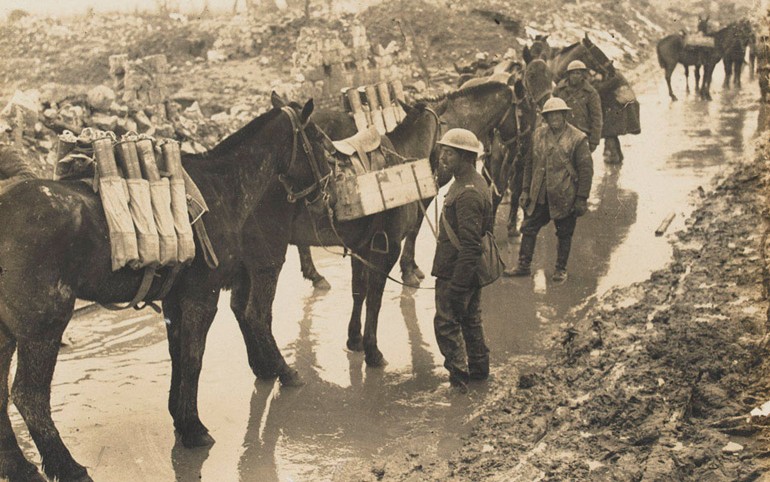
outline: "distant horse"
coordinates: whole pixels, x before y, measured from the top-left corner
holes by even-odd
[[[674,101],[678,100],[674,94],[671,87],[671,76],[677,64],[682,64],[685,70],[686,84],[686,92],[690,93],[689,80],[689,66],[694,67],[695,81],[695,93],[701,95],[701,68],[713,58],[716,52],[713,48],[704,46],[686,45],[686,36],[681,33],[666,36],[658,42],[656,48],[659,64],[664,70],[670,97]]]
[[[751,42],[754,35],[750,22],[746,19],[731,23],[725,27],[715,32],[711,31],[708,23],[710,19],[707,17],[699,20],[697,29],[705,35],[714,38],[715,47],[719,54],[723,62],[725,71],[724,87],[729,86],[731,77],[733,78],[733,85],[737,87],[741,87],[741,74],[743,65],[745,61],[746,50]]]
[[[76,181],[29,180],[16,185],[0,196],[0,333],[0,431],[0,476],[15,480],[45,480],[25,458],[16,441],[7,412],[9,397],[8,378],[12,355],[17,351],[17,367],[12,396],[40,453],[45,474],[62,481],[92,481],[85,468],[73,459],[53,423],[50,404],[51,382],[63,333],[72,317],[76,298],[103,303],[125,302],[134,298],[144,274],[129,268],[112,271],[108,227],[101,202],[88,184]],[[241,236],[247,220],[264,199],[269,186],[280,176],[289,191],[317,192],[329,170],[325,160],[326,137],[309,119],[313,106],[311,100],[302,108],[294,104],[283,109],[273,109],[252,121],[206,154],[183,157],[183,165],[199,188],[210,210],[203,218],[220,263],[215,269],[208,267],[200,250],[191,265],[183,267],[163,302],[172,366],[172,373],[168,407],[183,444],[188,447],[210,445],[214,441],[198,417],[197,393],[206,333],[216,313],[220,290],[229,285],[239,270],[260,247],[246,244]],[[169,270],[164,268],[152,283],[147,300],[157,299]],[[286,191],[271,193],[285,199]]]
[[[401,243],[406,233],[416,221],[419,206],[416,202],[350,221],[336,221],[329,215],[325,195],[315,203],[292,203],[274,195],[254,212],[254,222],[247,234],[252,242],[261,247],[248,262],[253,268],[249,271],[244,270],[233,287],[232,307],[238,320],[246,343],[249,362],[256,375],[261,378],[270,378],[286,364],[277,347],[271,329],[273,300],[277,281],[289,242],[301,246],[344,246],[351,252],[353,306],[348,329],[347,347],[354,351],[364,351],[367,365],[375,367],[386,363],[377,343],[377,333],[380,307],[388,274],[398,259],[401,251]],[[429,109],[420,104],[409,110],[406,119],[387,136],[397,155],[410,159],[428,158],[437,140],[439,126],[437,116]],[[366,319],[362,334],[361,318],[364,302],[366,302]],[[279,186],[272,186],[279,193]]]

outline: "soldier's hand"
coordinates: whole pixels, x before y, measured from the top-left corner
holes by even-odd
[[[597,148],[598,146],[598,144],[589,143],[589,149],[592,154]]]
[[[519,198],[519,205],[522,209],[526,209],[528,206],[530,201],[529,194],[526,192],[522,192],[522,193]]]
[[[587,200],[581,197],[577,197],[574,204],[574,210],[575,214],[579,217],[584,215],[588,211]]]

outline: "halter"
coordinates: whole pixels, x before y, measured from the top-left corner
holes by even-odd
[[[520,126],[519,111],[516,107],[516,104],[512,103],[506,111],[506,112],[502,118],[499,122],[496,129],[500,132],[500,128],[515,109],[514,120],[515,125],[514,128],[515,132],[511,138],[506,140],[500,137],[502,144],[507,147],[514,143],[518,139],[519,135]]]
[[[289,116],[292,125],[293,133],[292,155],[286,171],[290,170],[297,157],[298,139],[301,138],[303,150],[310,165],[314,177],[314,181],[310,186],[295,192],[291,183],[288,177],[283,174],[279,174],[278,178],[287,193],[287,198],[288,202],[293,203],[300,199],[305,198],[318,188],[324,191],[331,174],[322,175],[320,169],[319,163],[315,156],[313,147],[305,131],[306,124],[302,123],[294,109],[288,106],[280,108]]]

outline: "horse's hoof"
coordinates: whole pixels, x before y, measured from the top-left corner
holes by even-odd
[[[292,369],[287,369],[284,373],[280,374],[279,377],[280,382],[283,387],[299,387],[305,384],[296,370]]]
[[[184,447],[189,448],[205,447],[212,446],[216,441],[206,432],[197,432],[199,433],[187,434],[181,434],[181,440]]]
[[[671,100],[674,101],[678,101],[678,98],[675,96],[671,96]]]
[[[329,282],[322,276],[312,280],[314,289],[318,290],[327,291],[331,289],[331,286]]]
[[[405,285],[412,287],[418,287],[420,284],[420,280],[413,271],[409,273],[404,273],[402,276],[402,281],[403,281]]]
[[[348,339],[347,344],[346,344],[348,349],[355,352],[360,352],[364,351],[363,344],[363,342],[361,338],[356,338],[358,339]]]
[[[415,266],[413,271],[414,271],[415,276],[420,279],[420,280],[425,279],[426,276],[419,267]]]
[[[387,362],[381,352],[379,350],[375,353],[366,355],[365,359],[367,366],[372,368],[383,367],[387,365]]]

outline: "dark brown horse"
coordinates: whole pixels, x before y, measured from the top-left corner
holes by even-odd
[[[62,481],[91,481],[85,468],[73,459],[58,433],[50,414],[51,382],[63,333],[72,317],[76,298],[103,303],[126,302],[135,297],[143,273],[127,268],[112,272],[108,227],[100,200],[87,183],[32,180],[17,184],[0,197],[0,319],[0,476],[15,480],[45,480],[25,458],[16,441],[7,412],[9,400],[8,376],[12,356],[17,350],[18,361],[12,396],[40,453],[45,474]],[[183,268],[162,305],[167,326],[172,367],[169,409],[183,444],[188,447],[210,445],[213,441],[198,416],[197,391],[206,334],[216,312],[220,289],[231,284],[237,272],[259,247],[245,244],[243,236],[247,221],[263,199],[274,180],[281,176],[289,190],[315,192],[328,170],[324,159],[326,138],[308,118],[313,110],[312,100],[305,105],[272,110],[260,116],[206,154],[183,157],[183,165],[202,192],[210,210],[203,218],[220,263],[214,270],[208,267],[199,249],[193,263]],[[156,299],[167,274],[167,267],[152,284],[147,299]],[[286,191],[269,194],[286,198]]]
[[[746,49],[752,41],[754,34],[750,22],[746,19],[731,23],[725,27],[717,31],[711,31],[709,24],[709,17],[699,19],[698,26],[698,30],[707,36],[714,38],[715,47],[724,65],[725,73],[724,86],[728,87],[732,76],[734,86],[741,87],[741,75],[743,64],[745,63]]]
[[[455,127],[462,127],[473,131],[488,147],[495,127],[500,130],[502,138],[511,143],[517,132],[517,118],[510,86],[497,82],[480,82],[447,94],[418,101],[427,103],[440,116],[442,132]],[[403,283],[416,287],[425,276],[414,261],[416,239],[424,216],[420,210],[415,224],[405,237],[400,263]],[[333,137],[347,137],[355,133],[355,126],[347,114],[320,110],[313,118]],[[311,280],[316,288],[328,288],[328,283],[314,266],[309,249],[299,247],[302,270],[304,277]],[[436,175],[439,186],[443,186],[451,180],[450,174],[440,169],[435,151],[431,155],[431,165]],[[423,201],[425,209],[432,202],[432,198]],[[337,127],[335,131],[327,130],[333,126]]]
[[[674,101],[678,100],[671,87],[671,76],[677,65],[682,64],[684,68],[686,80],[686,92],[690,93],[689,80],[689,67],[694,67],[695,81],[695,92],[701,96],[701,68],[712,62],[716,51],[711,47],[692,45],[687,45],[685,35],[681,33],[667,35],[657,43],[656,50],[659,64],[663,69],[670,97]]]
[[[348,330],[347,347],[354,351],[364,351],[366,363],[370,366],[380,366],[386,363],[377,345],[378,317],[387,276],[400,255],[402,239],[416,221],[418,209],[417,202],[358,219],[344,222],[332,221],[324,204],[325,198],[319,199],[319,205],[303,203],[290,203],[284,198],[270,196],[254,213],[255,223],[248,233],[253,243],[261,248],[249,261],[250,269],[242,271],[233,288],[232,306],[246,342],[250,365],[259,378],[275,377],[285,371],[286,364],[276,345],[271,331],[272,305],[276,284],[289,243],[301,246],[345,246],[351,250],[353,307]],[[412,159],[427,158],[433,149],[438,133],[438,118],[431,110],[419,105],[409,111],[406,118],[388,137],[398,155]],[[361,320],[364,302],[366,302],[366,318],[363,334]],[[280,192],[278,185],[272,188]]]
[[[459,126],[474,132],[488,150],[491,145],[492,137],[495,129],[499,129],[501,138],[510,144],[518,133],[517,118],[511,87],[500,82],[485,82],[436,97],[423,99],[440,114],[442,132]],[[425,276],[415,262],[416,239],[423,221],[423,213],[418,212],[418,221],[409,232],[404,242],[400,263],[403,281],[409,285],[416,286]],[[452,179],[450,173],[440,172],[437,179],[440,187],[446,184]],[[426,209],[433,199],[426,199],[423,203]]]

